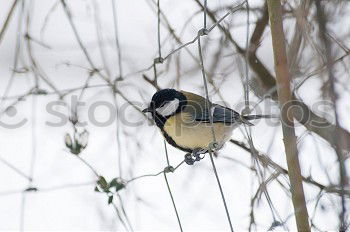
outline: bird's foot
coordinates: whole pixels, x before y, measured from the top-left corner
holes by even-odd
[[[185,163],[189,165],[193,165],[195,161],[194,160],[192,154],[193,153],[187,153],[184,158]]]
[[[199,161],[204,158],[204,154],[208,151],[204,151],[203,149],[195,149],[191,152],[193,153],[187,153],[185,156],[184,161],[189,165],[193,165],[194,163]]]

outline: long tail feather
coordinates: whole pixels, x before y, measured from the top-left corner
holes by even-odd
[[[259,119],[266,118],[264,119],[271,118],[276,118],[279,116],[271,115],[243,115],[245,116],[241,116],[241,122],[249,126],[254,126],[254,124],[248,121],[253,120]]]
[[[277,116],[273,115],[246,115],[241,117],[245,120],[254,120],[263,118],[267,119],[268,118],[277,118]]]

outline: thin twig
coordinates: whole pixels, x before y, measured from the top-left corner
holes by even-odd
[[[183,231],[181,223],[177,209],[174,198],[171,191],[170,186],[168,182],[168,180],[165,172],[163,172],[165,181],[167,186],[168,191],[173,205],[177,219],[180,231],[182,232]]]
[[[8,167],[17,173],[21,176],[27,179],[28,180],[32,180],[32,178],[23,172],[19,169],[17,168],[6,160],[4,158],[0,157],[0,162],[1,162]]]
[[[212,149],[212,145],[217,144],[217,142],[214,129],[213,121],[212,104],[209,98],[209,95],[204,65],[202,52],[201,41],[201,35],[199,31],[198,36],[199,36],[198,41],[198,49],[199,55],[202,74],[203,82],[205,88],[206,100],[206,105],[205,107],[208,111],[209,118],[211,126],[212,138],[212,144],[209,145],[209,149],[208,149],[210,157],[211,162],[217,182],[220,192],[223,203],[228,221],[229,222],[230,230],[233,231],[233,228],[230,216],[225,198],[223,191],[218,174],[216,168],[213,158]],[[203,33],[202,31],[203,35],[207,35],[206,29],[204,24]],[[206,9],[203,11],[206,12]],[[206,2],[205,5],[206,7]]]
[[[160,0],[157,0],[157,34],[158,48],[158,52],[159,58],[163,57],[161,55],[161,45],[160,40],[161,42],[160,35]]]
[[[116,4],[116,0],[111,0],[112,4],[113,16],[114,29],[115,35],[115,40],[117,52],[118,57],[119,75],[118,77],[121,78],[123,77],[123,73],[122,58],[122,54],[119,40],[118,25],[117,11]]]
[[[249,10],[249,5],[248,0],[246,1],[247,11],[247,17],[246,36],[246,45],[245,64],[245,76],[244,87],[245,107],[243,114],[244,113],[248,114],[249,110],[249,22],[249,15],[250,17]]]
[[[11,18],[16,6],[19,1],[18,0],[14,0],[11,6],[4,23],[0,31],[0,45],[1,43],[1,42],[6,30]]]
[[[129,180],[128,180],[124,183],[129,184],[130,182],[134,182],[133,181],[147,177],[154,177],[158,176],[163,173],[165,172],[164,168],[163,170],[153,174],[145,174],[140,176],[134,177]],[[174,173],[181,165],[182,167],[182,163],[183,165],[185,161],[184,160],[180,162],[173,170]]]
[[[315,3],[316,5],[319,30],[320,37],[325,49],[326,60],[328,75],[329,80],[330,84],[329,92],[334,109],[335,121],[336,128],[340,127],[339,122],[339,110],[337,106],[338,98],[338,94],[336,90],[335,85],[336,79],[333,73],[332,55],[332,50],[327,35],[326,37],[327,25],[327,19],[324,12],[321,2],[317,1]],[[341,188],[341,211],[339,215],[340,226],[339,227],[339,231],[346,231],[348,227],[346,217],[346,205],[344,193],[345,187],[348,182],[347,173],[346,169],[344,156],[342,155],[343,145],[349,142],[342,136],[341,137],[341,133],[338,129],[334,132],[333,141],[336,144],[335,149],[339,165],[339,184]]]
[[[164,144],[165,153],[166,157],[167,165],[170,166],[169,155],[168,154],[167,145],[165,139],[163,140]]]

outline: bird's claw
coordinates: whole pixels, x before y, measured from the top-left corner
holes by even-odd
[[[192,153],[188,153],[186,154],[184,159],[185,163],[189,165],[193,165],[194,163],[199,161],[204,158],[204,154],[202,153],[197,152],[199,151],[193,151]],[[200,155],[203,154],[203,156]]]
[[[187,153],[184,158],[185,163],[189,165],[193,165],[195,161],[194,160],[191,153]]]

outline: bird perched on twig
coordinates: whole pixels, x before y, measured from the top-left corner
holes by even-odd
[[[155,93],[148,108],[144,109],[142,112],[147,112],[151,113],[152,117],[156,124],[160,129],[167,142],[173,146],[183,151],[188,152],[185,157],[186,163],[190,164],[201,159],[200,154],[206,154],[213,143],[213,131],[214,129],[216,144],[216,150],[222,148],[226,141],[230,139],[233,130],[239,125],[244,124],[251,126],[250,120],[265,118],[271,118],[267,115],[241,115],[237,112],[229,108],[209,102],[203,97],[190,92],[180,91],[173,89],[164,89]]]

